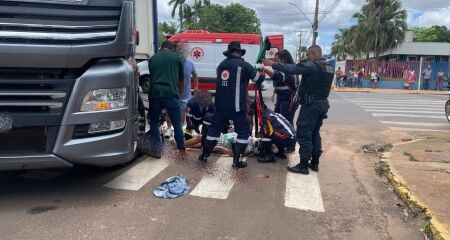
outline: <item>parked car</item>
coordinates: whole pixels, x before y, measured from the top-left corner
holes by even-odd
[[[140,85],[144,93],[148,93],[150,88],[150,76],[148,64],[148,60],[147,60],[139,63],[138,64],[139,86]]]

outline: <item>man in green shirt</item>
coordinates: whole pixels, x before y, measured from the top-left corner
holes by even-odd
[[[180,97],[184,89],[184,68],[180,58],[173,52],[174,48],[174,44],[167,40],[162,43],[161,51],[150,58],[149,63],[150,80],[149,103],[149,115],[151,139],[151,145],[152,147],[150,156],[156,158],[161,158],[162,145],[159,131],[160,127],[159,120],[162,110],[166,109],[169,115],[173,125],[177,147],[182,155],[186,155],[184,139],[184,135],[181,124],[181,120]]]

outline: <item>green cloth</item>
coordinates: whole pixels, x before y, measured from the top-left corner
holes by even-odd
[[[179,82],[182,81],[183,83],[184,73],[184,68],[181,59],[174,53],[168,50],[163,49],[159,52],[149,59],[150,86],[149,98],[175,97],[179,97]]]

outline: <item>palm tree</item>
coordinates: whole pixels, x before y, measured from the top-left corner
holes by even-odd
[[[407,26],[406,22],[407,16],[406,10],[401,9],[401,4],[399,0],[368,0],[368,2],[362,7],[360,12],[353,15],[359,22],[356,26],[355,47],[358,52],[364,53],[368,53],[373,50],[375,53],[375,57],[378,58],[380,52],[385,52],[398,46],[398,44],[403,42],[405,33]]]
[[[183,27],[184,13],[189,10],[186,9],[191,7],[190,6],[186,4],[186,0],[170,0],[169,3],[169,5],[173,7],[172,10],[172,18],[175,18],[177,10],[180,23],[180,31],[183,31]]]
[[[344,60],[350,55],[355,57],[356,53],[355,49],[354,32],[355,32],[354,28],[346,28],[342,29],[339,29],[339,32],[335,34],[335,39],[332,44],[331,52],[333,56],[334,56],[339,60]]]

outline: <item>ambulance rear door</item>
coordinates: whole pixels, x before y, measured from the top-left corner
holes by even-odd
[[[199,82],[203,85],[199,88],[203,89],[212,87],[212,89],[215,89],[216,69],[217,68],[216,61],[217,56],[216,55],[216,44],[208,42],[202,43],[192,42],[187,44],[189,51],[189,58],[193,61],[199,78]],[[208,85],[210,87],[204,86],[204,84]],[[214,85],[210,86],[209,85]]]

